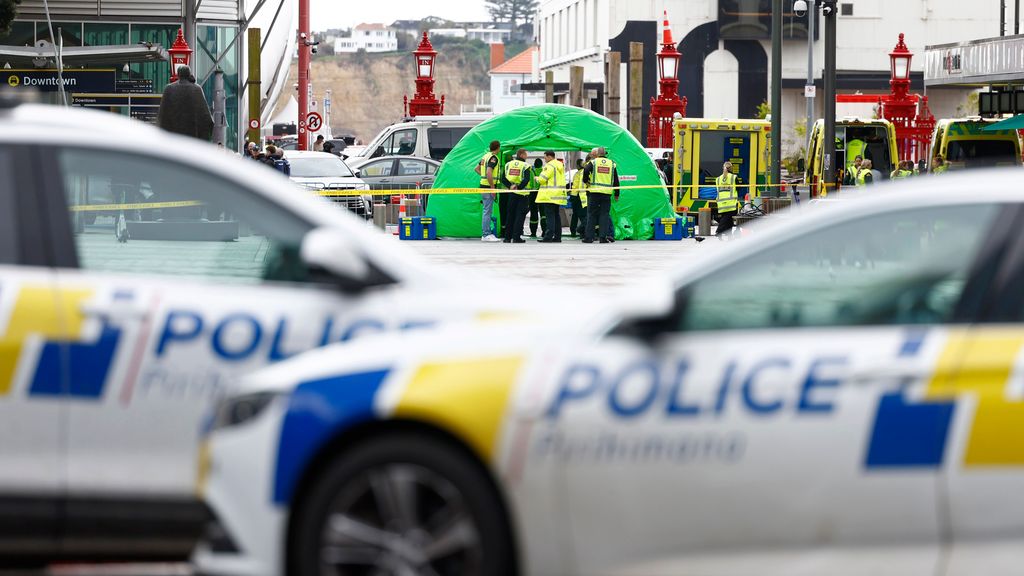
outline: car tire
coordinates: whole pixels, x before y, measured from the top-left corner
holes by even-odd
[[[511,576],[516,573],[512,539],[501,501],[484,469],[463,451],[444,440],[425,435],[389,434],[360,443],[323,468],[295,509],[289,558],[290,574],[317,576],[375,573],[416,573],[425,572],[442,576]],[[421,570],[424,561],[433,571]]]

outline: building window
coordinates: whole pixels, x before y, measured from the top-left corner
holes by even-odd
[[[180,26],[179,24],[132,24],[131,29],[131,44],[137,44],[141,42],[150,42],[154,44],[169,47],[173,44]],[[133,78],[140,77],[153,80],[154,88],[154,93],[160,94],[168,83],[171,75],[171,67],[169,61],[130,64]],[[192,71],[196,71],[195,66]],[[195,61],[195,52],[193,57]]]
[[[58,22],[53,22],[53,38],[62,38],[64,47],[78,47],[82,46],[82,23]],[[36,38],[42,40],[51,41],[51,37],[48,25],[45,21],[36,22]]]
[[[842,3],[841,6],[841,16],[854,16],[854,5],[851,3]]]
[[[84,27],[83,42],[85,46],[125,45],[129,43],[129,24],[101,23],[85,23]]]
[[[34,22],[28,21],[16,21],[11,24],[11,31],[6,35],[0,35],[0,45],[11,46],[30,46],[34,45],[35,39],[35,26]]]
[[[518,84],[518,80],[514,79],[507,79],[503,80],[502,87],[502,92],[503,96],[513,96],[512,88]]]

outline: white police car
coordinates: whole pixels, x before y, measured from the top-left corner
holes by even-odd
[[[0,106],[0,341],[0,563],[74,558],[187,558],[207,516],[195,493],[197,447],[203,417],[233,378],[308,349],[377,332],[423,328],[445,319],[484,318],[510,310],[511,299],[494,309],[501,295],[424,265],[396,241],[386,239],[350,214],[297,192],[288,180],[264,166],[216,152],[214,148],[109,113],[7,103]]]
[[[1024,561],[1024,251],[1024,196],[1019,195],[1019,171],[925,178],[871,197],[826,205],[753,228],[748,236],[689,264],[665,290],[640,289],[604,320],[571,329],[529,323],[496,341],[472,329],[377,338],[317,350],[254,374],[218,410],[204,447],[201,487],[217,518],[195,558],[201,571],[220,574],[656,575],[711,574],[1016,574]]]

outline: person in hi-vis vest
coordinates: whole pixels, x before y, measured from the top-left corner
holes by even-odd
[[[565,180],[565,172],[563,163],[556,158],[554,151],[549,150],[544,153],[546,163],[542,172],[537,179],[540,185],[536,202],[544,209],[544,218],[546,225],[541,242],[550,243],[557,243],[561,242],[562,227],[561,223],[560,210],[566,199]]]
[[[496,140],[490,143],[488,152],[483,155],[476,168],[476,172],[480,175],[479,188],[494,190],[499,183],[500,165],[500,142]],[[481,240],[488,242],[498,242],[499,240],[494,233],[492,223],[492,216],[495,197],[495,193],[486,191],[481,194],[482,198],[482,227]]]
[[[519,149],[514,159],[507,163],[503,175],[503,183],[510,192],[508,193],[509,199],[507,210],[509,221],[504,227],[503,243],[526,243],[522,236],[525,218],[529,203],[531,192],[529,188],[531,180],[531,172],[530,165],[526,162],[527,154],[526,149]]]
[[[723,174],[716,178],[717,197],[718,225],[716,236],[721,236],[733,228],[734,224],[733,220],[739,208],[739,196],[737,190],[737,176],[731,172],[732,162],[726,161],[723,165]]]
[[[570,235],[574,237],[583,235],[583,229],[586,223],[587,194],[582,182],[584,167],[585,164],[583,159],[576,159],[576,170],[569,186],[569,199],[572,212],[570,222]]]
[[[584,231],[583,243],[592,243],[594,239],[595,225],[599,225],[599,234],[600,243],[614,242],[614,230],[611,220],[610,211],[612,196],[617,200],[620,194],[618,189],[620,185],[616,164],[606,157],[606,150],[602,146],[592,150],[593,160],[584,166],[583,184],[588,187],[588,208],[587,221]]]

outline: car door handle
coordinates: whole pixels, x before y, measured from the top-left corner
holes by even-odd
[[[109,303],[85,302],[80,305],[79,310],[84,316],[92,318],[100,318],[125,321],[126,320],[139,320],[149,316],[149,311],[136,305],[121,302]]]

